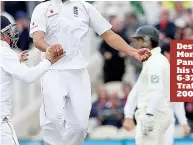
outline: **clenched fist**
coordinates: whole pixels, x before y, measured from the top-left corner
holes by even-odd
[[[141,62],[146,61],[151,55],[151,53],[149,49],[143,48],[144,49],[140,49],[136,51],[133,55],[134,58]]]
[[[29,55],[27,50],[23,51],[19,54],[20,62],[24,62],[28,60],[28,58],[27,58]]]
[[[53,64],[63,57],[65,56],[66,52],[64,52],[64,50],[61,45],[57,44],[56,44],[54,45],[53,45],[47,48],[46,53],[46,58],[51,61],[52,65]]]
[[[53,45],[47,48],[48,50],[49,48],[49,50],[52,54],[53,57],[57,57],[62,55],[66,53],[60,44],[57,44]]]

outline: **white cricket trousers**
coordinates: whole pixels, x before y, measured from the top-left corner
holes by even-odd
[[[166,131],[163,137],[163,145],[173,145],[174,141],[174,134],[175,126],[175,122],[172,122]]]
[[[1,132],[0,130],[1,138],[1,145],[19,145],[19,143],[14,129],[11,121],[9,117],[3,117],[1,121]]]
[[[42,80],[42,84],[43,102],[40,111],[40,117],[41,133],[44,140],[46,144],[51,145],[82,145],[87,133],[88,123],[91,107],[91,87],[89,75],[87,69],[81,69],[77,70],[66,70],[62,71],[58,70],[50,70],[43,76]]]
[[[153,131],[148,134],[148,136],[144,136],[142,133],[141,128],[141,122],[143,118],[144,118],[146,113],[146,109],[138,109],[135,114],[136,119],[137,123],[136,132],[136,138],[135,136],[136,141],[136,145],[164,145],[162,141],[163,137],[163,136],[165,132],[168,128],[172,121],[171,113],[169,109],[165,109],[167,110],[160,112],[162,111],[156,111],[158,112],[154,115],[155,121],[155,125],[154,123]]]

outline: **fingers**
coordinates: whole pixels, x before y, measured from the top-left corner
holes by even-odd
[[[56,46],[56,56],[59,56],[63,54],[60,52],[63,52],[63,49],[61,45],[59,44],[57,45]]]
[[[29,56],[28,51],[29,50],[24,50],[26,51],[22,51],[20,54],[20,61],[23,62],[27,61],[29,59],[27,57]]]
[[[27,54],[28,52],[28,50],[24,50],[26,51],[22,51],[21,54]]]
[[[148,59],[149,57],[149,55],[147,54],[145,54],[141,56],[141,60],[144,61]]]
[[[64,50],[60,44],[56,44],[54,45],[53,45],[48,48],[50,52],[51,52],[53,57],[57,57],[62,55],[66,53],[65,51],[64,53]]]
[[[147,53],[143,53],[145,54],[141,56],[140,59],[142,62],[145,61],[151,56],[151,52],[145,52]]]

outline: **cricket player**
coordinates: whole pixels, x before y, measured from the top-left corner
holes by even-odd
[[[187,135],[189,134],[191,130],[189,125],[188,124],[187,119],[185,113],[184,103],[182,102],[171,102],[170,105],[171,110],[173,115],[172,114],[173,118],[172,123],[170,125],[163,137],[163,145],[173,145],[174,138],[175,122],[175,115],[179,123],[183,128],[184,129],[184,133]],[[161,48],[161,52],[168,60],[170,63],[170,43],[165,43],[163,44],[162,44]]]
[[[92,5],[86,2],[78,1],[52,0],[41,3],[34,9],[31,20],[30,36],[33,37],[34,43],[37,48],[42,51],[42,58],[44,58],[44,53],[49,46],[55,45],[64,48],[66,52],[66,56],[53,65],[49,70],[42,78],[42,92],[44,99],[40,111],[40,115],[41,133],[45,143],[52,145],[82,145],[87,133],[88,123],[91,106],[91,85],[89,75],[87,69],[87,63],[80,50],[84,48],[86,43],[85,39],[90,27],[113,48],[135,58],[140,61],[146,60],[151,54],[148,49],[137,50],[128,45],[123,39],[112,31],[109,23]]]
[[[168,60],[161,53],[161,49],[159,46],[159,33],[157,29],[151,26],[143,26],[138,28],[135,33],[133,37],[136,41],[136,47],[141,48],[145,47],[151,49],[152,56],[148,60],[143,63],[143,67],[140,75],[134,87],[131,91],[128,97],[126,105],[124,109],[125,119],[124,123],[124,127],[128,130],[132,129],[134,125],[133,119],[133,115],[137,105],[137,110],[135,113],[135,117],[137,122],[136,131],[136,145],[163,145],[162,140],[162,135],[165,133],[172,121],[171,111],[169,106],[170,72],[170,66]]]
[[[17,53],[12,49],[16,48],[16,44],[19,37],[18,38],[18,33],[14,32],[12,28],[16,25],[12,25],[8,19],[4,16],[1,16],[1,28],[0,41],[1,45],[0,52],[0,89],[1,105],[0,103],[1,109],[1,144],[4,145],[19,145],[14,129],[12,125],[11,121],[12,97],[12,82],[14,78],[23,81],[27,83],[31,83],[33,82],[45,73],[49,68],[53,64],[57,61],[62,57],[63,57],[64,51],[65,50],[57,48],[51,47],[47,48],[45,59],[36,66],[32,68],[29,68],[23,64],[20,63],[20,61],[25,61],[26,59],[25,57],[26,53],[23,53],[20,59]]]

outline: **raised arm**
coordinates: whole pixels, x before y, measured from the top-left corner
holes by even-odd
[[[13,77],[16,79],[20,80],[27,83],[32,83],[46,72],[51,65],[51,62],[47,59],[46,59],[41,62],[36,66],[32,68],[29,68],[23,64],[21,64],[19,58],[15,52],[10,52],[12,51],[4,53],[2,60],[2,68]]]
[[[90,21],[90,27],[102,38],[106,41],[108,45],[109,45],[113,48],[126,54],[126,55],[131,56],[135,58],[139,61],[143,61],[147,59],[148,59],[151,54],[149,50],[147,49],[143,49],[137,50],[133,48],[129,45],[118,35],[111,30],[112,27],[110,23],[99,13],[95,7],[90,4],[86,3],[85,3],[87,11]]]

